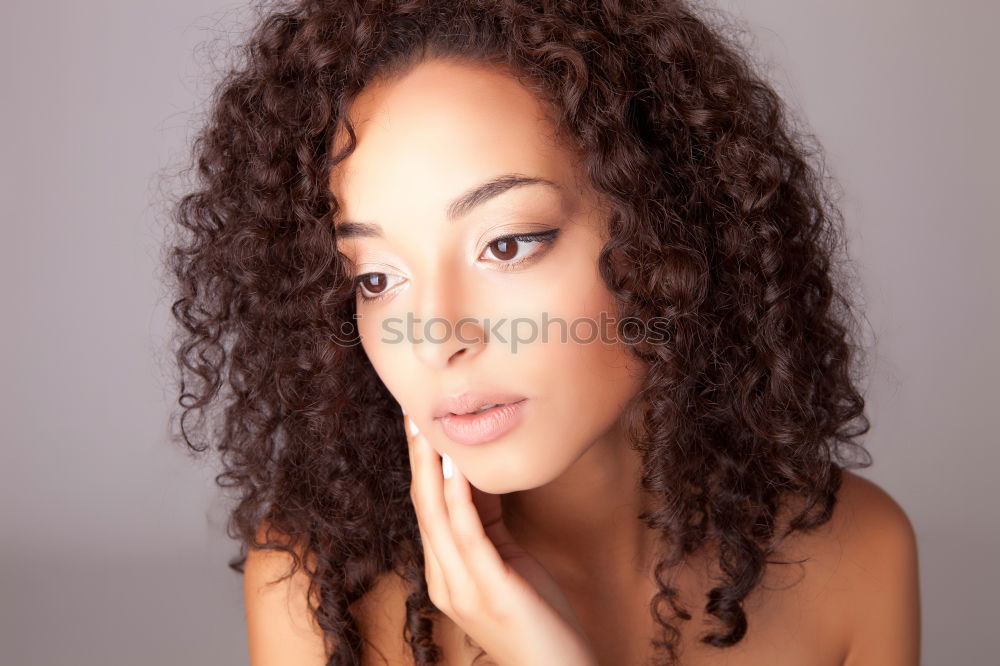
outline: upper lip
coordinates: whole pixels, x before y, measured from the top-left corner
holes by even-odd
[[[433,416],[437,419],[453,414],[459,415],[468,413],[476,410],[483,406],[493,404],[504,404],[522,401],[526,396],[509,392],[495,391],[467,391],[460,394],[443,398],[435,403]]]

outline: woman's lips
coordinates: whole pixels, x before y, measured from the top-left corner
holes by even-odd
[[[455,442],[466,445],[483,444],[497,439],[513,429],[522,419],[527,398],[513,403],[501,404],[477,414],[450,414],[439,419],[445,434]]]

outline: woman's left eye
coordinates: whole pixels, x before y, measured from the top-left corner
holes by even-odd
[[[497,267],[503,270],[510,270],[527,262],[532,261],[540,257],[540,251],[530,246],[542,247],[551,244],[559,233],[560,229],[550,229],[542,232],[504,236],[495,239],[488,244],[484,253],[491,252],[496,258]],[[525,245],[529,246],[526,258],[521,251]]]

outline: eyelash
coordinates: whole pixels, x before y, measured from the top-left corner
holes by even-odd
[[[494,239],[487,244],[487,250],[493,245],[502,241],[533,242],[538,242],[541,248],[553,244],[560,229],[550,229],[541,232],[501,236]],[[374,302],[382,300],[392,292],[386,292],[370,297],[365,295],[361,285],[362,281],[369,276],[377,273],[365,273],[354,279],[355,292],[366,302]],[[537,260],[540,256],[541,249],[537,249],[527,257],[514,261],[501,261],[497,262],[499,270],[510,271],[523,264]]]

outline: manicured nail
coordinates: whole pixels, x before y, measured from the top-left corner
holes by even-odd
[[[443,477],[446,479],[450,479],[453,474],[453,461],[447,453],[443,453],[441,458],[442,462],[442,467]]]
[[[419,429],[417,427],[415,423],[412,419],[408,418],[408,419],[410,430],[411,435],[416,435],[419,433]]]

